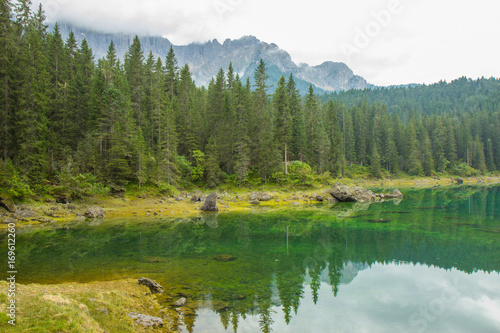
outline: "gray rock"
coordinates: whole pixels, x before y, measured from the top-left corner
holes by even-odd
[[[10,217],[5,217],[7,218],[3,219],[2,223],[4,224],[8,224],[15,223],[18,221]]]
[[[97,311],[102,312],[104,314],[109,314],[109,311],[106,309],[102,309],[98,308]]]
[[[215,193],[210,193],[206,198],[204,204],[201,208],[202,211],[218,211],[217,202],[217,194]]]
[[[191,202],[202,202],[206,199],[201,191],[196,192],[198,193],[192,194],[191,198]]]
[[[136,323],[145,327],[161,328],[164,324],[162,318],[146,315],[132,312],[127,315],[131,318],[134,319]]]
[[[145,286],[149,287],[150,290],[152,294],[162,294],[164,290],[164,288],[152,279],[142,277],[138,279],[138,283]]]
[[[266,193],[260,192],[254,192],[250,194],[250,200],[253,201],[269,201],[273,199],[274,197],[271,195]]]
[[[357,186],[352,187],[348,187],[341,183],[336,183],[329,192],[333,197],[339,201],[344,202],[369,202],[374,201],[375,197],[373,192]]]
[[[88,210],[84,213],[85,217],[90,218],[101,218],[105,217],[104,210],[100,207],[96,206],[86,209]]]
[[[187,299],[185,297],[181,297],[180,299],[173,303],[173,305],[177,307],[181,307],[185,305],[187,303]]]
[[[397,189],[394,190],[392,194],[380,194],[382,193],[374,194],[373,192],[357,186],[352,187],[348,187],[340,183],[336,183],[329,192],[332,196],[332,197],[341,202],[372,202],[379,199],[403,199],[402,193]]]
[[[35,212],[27,208],[18,208],[15,212],[15,213],[14,217],[18,219],[19,220],[25,220],[29,218],[31,218],[35,216]]]

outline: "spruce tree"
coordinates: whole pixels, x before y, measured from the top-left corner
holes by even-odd
[[[13,156],[12,148],[14,143],[13,136],[14,123],[13,115],[15,104],[14,96],[15,90],[15,78],[16,74],[14,65],[15,63],[16,46],[14,42],[15,38],[15,32],[14,23],[12,20],[12,3],[8,0],[2,0],[0,3],[0,124],[0,146],[2,147],[0,153],[5,164],[9,158]]]
[[[289,103],[286,88],[286,81],[283,75],[279,81],[273,98],[273,102],[276,118],[276,128],[275,132],[277,144],[280,146],[284,162],[284,169],[286,175],[287,173],[287,162],[288,160],[287,155],[292,137],[292,130],[293,120],[291,117]]]

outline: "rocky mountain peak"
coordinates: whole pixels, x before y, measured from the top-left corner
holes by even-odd
[[[150,36],[139,36],[143,50],[146,55],[151,51],[155,57],[164,58],[169,48],[173,46],[179,65],[188,64],[195,82],[199,86],[207,86],[210,81],[217,73],[220,68],[226,69],[231,61],[234,70],[244,81],[248,76],[252,82],[254,70],[262,58],[268,67],[269,86],[276,87],[277,83],[283,74],[286,78],[292,73],[296,80],[297,89],[304,95],[311,84],[317,93],[354,89],[363,89],[371,86],[362,77],[356,76],[348,66],[339,62],[328,61],[316,66],[294,63],[289,53],[281,49],[274,43],[268,43],[261,41],[255,36],[248,35],[234,40],[226,39],[222,44],[216,39],[203,43],[193,43],[186,45],[173,45],[167,38]],[[70,24],[60,24],[59,27],[62,35],[65,39],[71,30],[75,33],[75,37],[79,43],[86,38],[97,60],[105,56],[110,42],[113,40],[117,54],[122,59],[133,41],[134,35],[105,33],[86,28],[77,27]]]

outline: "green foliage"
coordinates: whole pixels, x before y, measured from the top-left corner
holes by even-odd
[[[467,163],[462,162],[457,165],[453,167],[452,172],[455,176],[456,175],[464,177],[468,177],[477,176],[481,174],[481,172],[480,171],[468,166]]]
[[[77,45],[73,32],[64,40],[57,25],[49,33],[44,23],[44,11],[32,12],[28,1],[21,1],[14,11],[12,2],[0,2],[0,159],[15,161],[8,177],[2,176],[2,190],[11,190],[13,197],[25,197],[36,191],[44,192],[47,184],[56,184],[50,191],[75,197],[95,193],[105,193],[108,186],[167,184],[173,187],[200,185],[217,186],[226,180],[237,185],[254,185],[266,182],[306,184],[311,185],[328,180],[322,176],[328,172],[333,176],[374,177],[402,173],[416,176],[450,172],[471,173],[460,164],[466,161],[475,169],[484,172],[500,169],[500,79],[471,80],[464,78],[448,83],[442,82],[428,86],[343,92],[317,96],[312,85],[304,99],[299,95],[293,75],[280,78],[273,94],[269,93],[269,78],[274,79],[277,69],[261,60],[255,66],[251,85],[249,76],[244,83],[230,64],[226,72],[222,67],[207,87],[196,88],[187,64],[179,67],[172,47],[164,59],[144,55],[139,38],[134,37],[122,64],[112,41],[105,57],[95,62],[87,41]],[[301,160],[305,165],[290,165],[290,175],[285,175],[284,162]],[[93,189],[87,183],[92,174],[103,184]]]
[[[159,182],[161,183],[157,184],[158,192],[163,195],[166,196],[173,196],[179,193],[179,192],[175,187],[170,184],[163,182]]]
[[[0,161],[0,192],[15,199],[19,200],[28,197],[33,196],[34,194],[33,190],[28,183],[26,177],[21,176],[18,170],[14,166],[11,160],[8,160],[6,164]]]
[[[202,151],[198,150],[194,150],[193,153],[193,157],[195,161],[195,165],[191,168],[191,177],[193,181],[195,181],[202,180],[204,175],[205,169],[205,155]]]

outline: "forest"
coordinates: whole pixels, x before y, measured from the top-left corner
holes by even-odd
[[[73,33],[64,41],[56,24],[53,31],[48,31],[43,10],[31,11],[31,0],[18,1],[15,6],[8,0],[0,0],[0,157],[0,192],[18,198],[46,192],[69,192],[73,196],[92,193],[104,193],[129,186],[154,186],[164,193],[190,187],[211,188],[227,182],[236,186],[269,183],[307,183],[317,179],[364,176],[378,178],[390,177],[456,175],[465,176],[480,175],[500,169],[500,81],[494,78],[473,80],[462,78],[450,83],[440,82],[434,85],[371,89],[316,95],[312,87],[304,97],[297,92],[293,75],[282,77],[271,95],[267,83],[266,64],[261,60],[254,74],[255,85],[240,79],[231,66],[220,70],[207,87],[196,87],[188,65],[178,64],[172,48],[164,58],[155,59],[152,54],[144,54],[136,36],[123,61],[118,58],[112,42],[104,59],[95,59],[86,41],[78,45]]]

